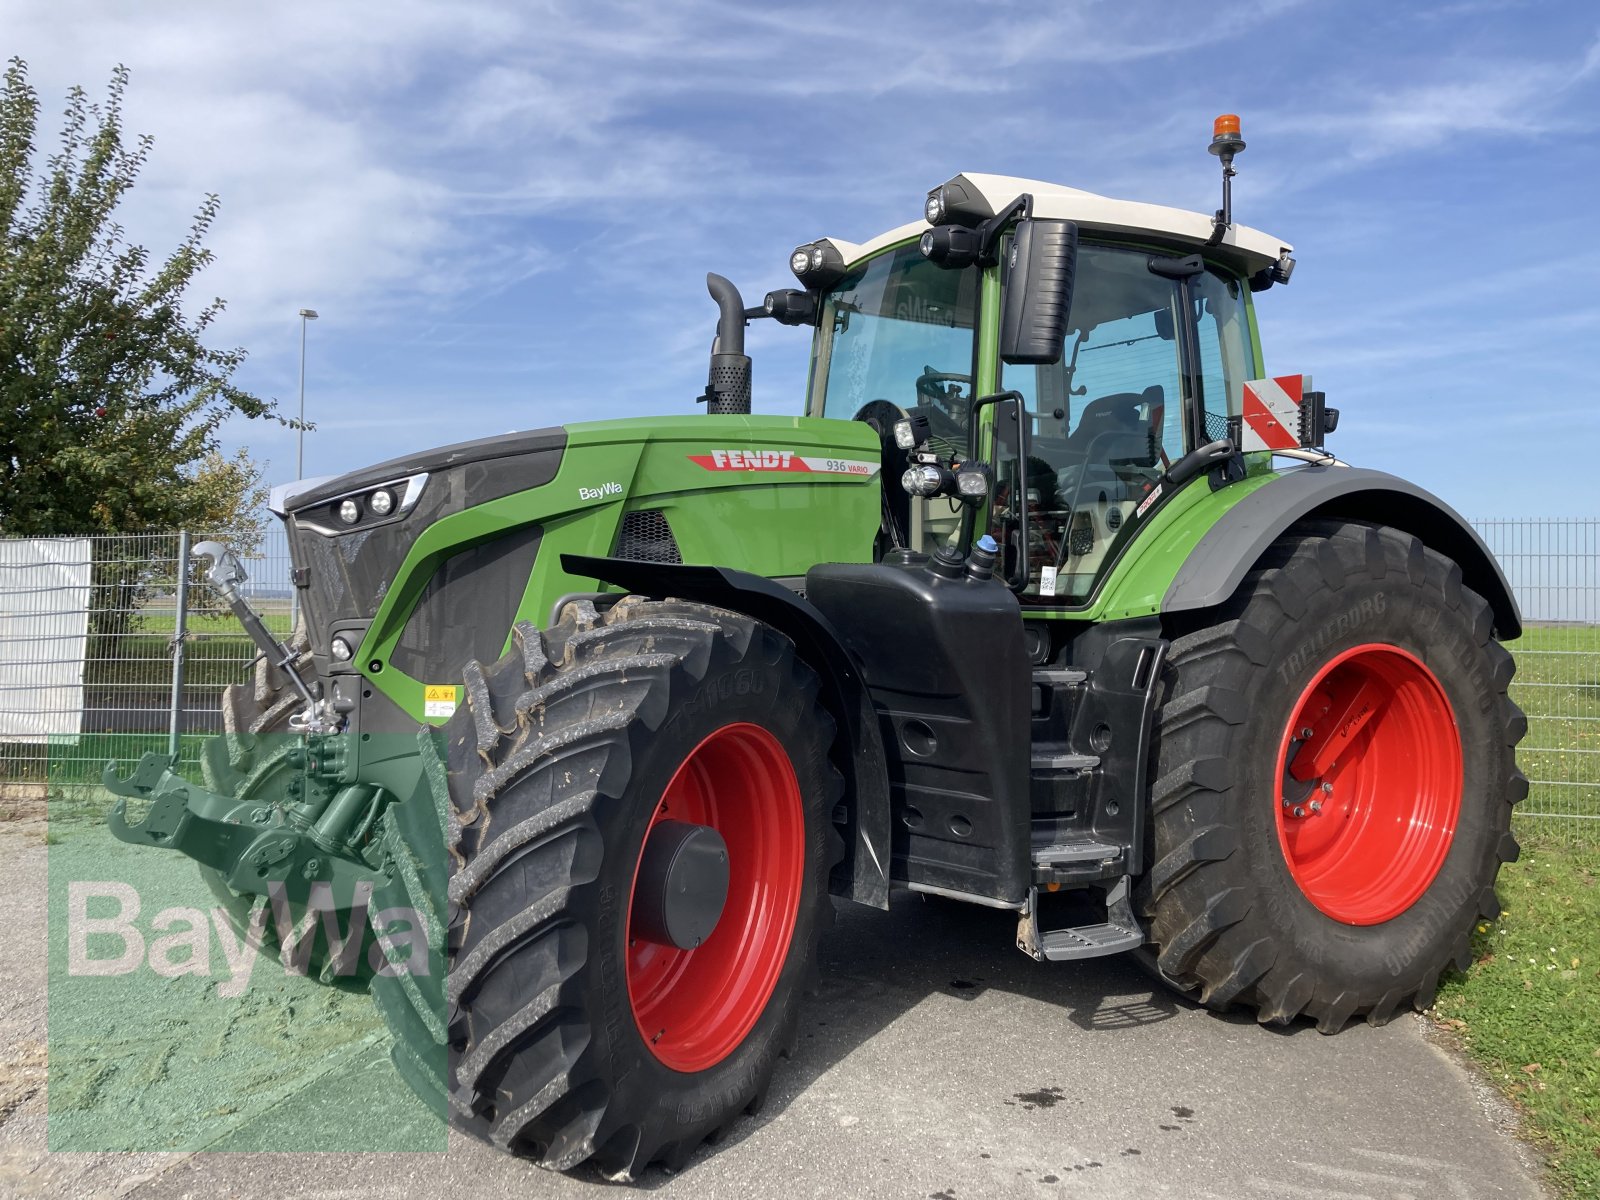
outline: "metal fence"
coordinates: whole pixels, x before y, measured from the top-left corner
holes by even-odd
[[[194,763],[204,736],[221,731],[220,697],[227,684],[249,680],[257,650],[190,563],[180,572],[191,538],[178,532],[43,539],[0,539],[0,785],[97,778],[107,759],[136,759],[145,751],[174,747],[185,762]],[[290,564],[283,529],[270,528],[257,554],[244,560],[250,577],[243,589],[277,635],[286,636],[291,624]]]
[[[1528,716],[1529,730],[1519,749],[1519,763],[1533,785],[1520,811],[1525,826],[1575,844],[1600,849],[1600,519],[1555,518],[1547,519],[1484,519],[1474,523],[1500,562],[1520,603],[1525,625],[1524,635],[1510,646],[1518,661],[1512,694]]]
[[[174,744],[183,760],[193,763],[202,737],[221,730],[220,701],[224,686],[249,679],[257,650],[191,567],[180,589],[181,533],[54,539],[0,539],[0,784],[44,781],[47,776],[93,779],[108,758],[128,759],[166,745],[171,729],[183,731]],[[1528,628],[1513,648],[1519,664],[1513,694],[1530,718],[1519,759],[1534,786],[1520,811],[1524,828],[1586,846],[1600,847],[1600,519],[1484,520],[1475,523],[1502,564],[1519,599]],[[244,560],[250,579],[243,589],[277,635],[286,636],[292,621],[289,559],[282,529],[273,526],[256,556]],[[180,594],[187,600],[183,639],[177,640]]]

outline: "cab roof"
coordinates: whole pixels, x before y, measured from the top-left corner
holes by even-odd
[[[1033,196],[1033,213],[1036,217],[1071,220],[1083,231],[1151,238],[1201,250],[1212,232],[1212,216],[1171,207],[1116,199],[1054,183],[993,174],[965,173],[957,177],[979,192],[996,213],[1025,192]],[[1205,252],[1248,275],[1270,266],[1293,249],[1289,243],[1256,229],[1236,223],[1229,227],[1218,245]],[[919,236],[928,227],[925,221],[913,221],[859,244],[828,238],[848,265],[895,243]]]

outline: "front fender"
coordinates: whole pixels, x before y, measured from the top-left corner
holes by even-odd
[[[835,875],[834,892],[875,908],[888,908],[890,845],[890,803],[886,756],[876,717],[858,667],[831,622],[816,607],[790,589],[765,577],[729,568],[652,562],[563,554],[562,568],[568,575],[598,580],[647,596],[691,600],[742,613],[773,626],[793,641],[799,654],[821,677],[823,703],[837,723],[846,752],[838,763],[845,777],[845,802],[855,837]]]
[[[1518,637],[1523,626],[1518,605],[1502,570],[1476,531],[1444,502],[1418,486],[1384,472],[1340,466],[1311,465],[1288,470],[1238,501],[1198,542],[1178,570],[1161,604],[1164,612],[1188,611],[1213,607],[1227,601],[1271,544],[1297,522],[1315,518],[1358,520],[1395,527],[1413,535],[1460,565],[1463,583],[1485,598],[1494,614],[1494,635],[1504,642]]]

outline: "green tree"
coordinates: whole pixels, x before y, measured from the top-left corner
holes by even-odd
[[[0,534],[40,536],[184,528],[232,538],[248,547],[260,538],[260,471],[245,453],[227,459],[218,449],[218,427],[233,414],[279,420],[274,403],[257,397],[230,382],[246,355],[242,349],[213,349],[202,340],[224,305],[219,298],[192,315],[183,308],[184,293],[214,256],[202,243],[219,210],[216,195],[205,196],[182,243],[159,264],[143,246],[130,243],[113,215],[147,160],[153,140],[146,135],[125,146],[120,119],[129,71],[115,68],[105,103],[92,102],[80,86],[70,90],[58,152],[39,163],[37,144],[39,101],[21,58],[11,59],[0,92]]]

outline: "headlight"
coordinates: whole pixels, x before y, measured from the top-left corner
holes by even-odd
[[[944,489],[948,478],[948,472],[942,467],[932,464],[919,464],[908,468],[902,475],[902,486],[909,494],[925,497],[934,496]]]
[[[345,499],[340,505],[338,511],[339,519],[346,524],[355,524],[361,516],[359,504],[353,499]]]
[[[792,252],[790,262],[791,270],[810,291],[825,291],[834,286],[845,273],[844,260],[838,249],[826,238],[817,242],[798,247]]]
[[[996,214],[994,210],[977,187],[964,177],[959,175],[927,192],[925,214],[930,224],[938,225],[953,224],[974,229]]]
[[[332,639],[330,646],[332,657],[337,661],[343,662],[351,660],[353,654],[353,648],[343,636],[337,636]]]
[[[970,463],[962,466],[956,475],[956,490],[960,496],[970,499],[980,499],[986,497],[990,490],[990,471],[987,465],[982,463]]]
[[[388,515],[393,510],[394,500],[392,493],[383,488],[371,494],[368,502],[372,511],[380,517]]]
[[[929,229],[922,234],[919,244],[919,249],[923,257],[939,266],[951,269],[959,269],[970,265],[977,260],[982,248],[982,236],[975,231],[958,225],[947,225]]]
[[[900,449],[909,450],[914,449],[916,445],[916,434],[909,419],[901,419],[896,421],[893,430],[895,443]]]

